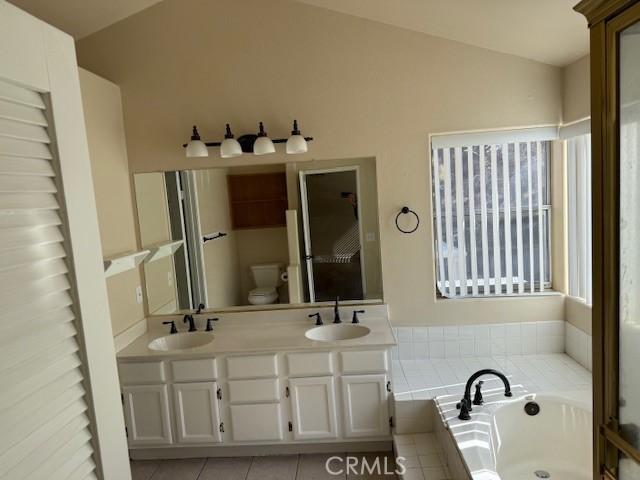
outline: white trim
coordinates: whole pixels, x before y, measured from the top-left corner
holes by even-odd
[[[147,332],[147,322],[146,318],[143,318],[125,330],[114,337],[114,344],[116,353],[128,346],[130,344],[138,338]]]
[[[591,118],[586,118],[581,120],[564,125],[560,126],[559,131],[559,140],[565,140],[574,137],[591,133]]]
[[[439,134],[431,136],[431,147],[434,149],[445,148],[462,147],[472,145],[494,145],[507,143],[540,141],[555,140],[559,138],[559,126],[545,126],[543,127],[538,127],[514,129],[479,132],[475,132],[448,134]]]

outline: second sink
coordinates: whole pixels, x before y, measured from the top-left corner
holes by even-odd
[[[194,332],[192,333],[183,333],[173,334],[161,337],[154,340],[149,343],[148,348],[152,350],[161,351],[168,351],[181,350],[199,347],[206,345],[212,342],[214,338],[213,334],[201,332]]]
[[[311,340],[323,342],[329,342],[353,339],[363,337],[370,333],[370,329],[366,326],[354,324],[331,324],[312,328],[306,331],[305,336]]]

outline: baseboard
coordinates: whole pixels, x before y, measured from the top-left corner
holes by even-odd
[[[145,318],[144,318],[114,337],[114,344],[116,353],[123,349],[130,344],[136,339],[142,335],[147,332],[147,322]]]
[[[195,447],[182,446],[129,449],[130,459],[136,460],[159,459],[178,459],[212,457],[231,457],[300,454],[325,453],[377,452],[387,452],[393,450],[392,439],[387,440],[360,442],[362,441],[325,443],[298,443],[267,445],[246,445]]]

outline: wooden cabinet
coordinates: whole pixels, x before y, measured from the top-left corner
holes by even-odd
[[[334,377],[312,377],[310,378],[301,378],[289,379],[290,398],[291,402],[293,435],[296,440],[337,438],[337,428]]]
[[[389,435],[388,397],[386,388],[387,378],[383,373],[373,375],[355,375],[343,376],[341,380],[342,384],[343,410],[344,437],[369,437]]]
[[[129,386],[123,388],[123,398],[129,445],[149,445],[168,444],[172,443],[167,385],[143,385],[139,386]]]
[[[218,443],[222,441],[220,429],[220,420],[217,395],[217,382],[199,382],[197,383],[182,383],[173,385],[174,397],[174,407],[176,426],[177,441],[181,443]]]
[[[286,227],[285,213],[288,207],[286,176],[284,172],[256,174],[232,175],[227,176],[228,184],[231,224],[233,229],[242,229],[276,227]]]

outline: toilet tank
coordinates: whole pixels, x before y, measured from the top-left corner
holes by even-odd
[[[267,263],[263,264],[258,264],[250,266],[256,287],[275,287],[280,285],[281,281],[280,277],[283,269],[283,264],[279,263]]]

